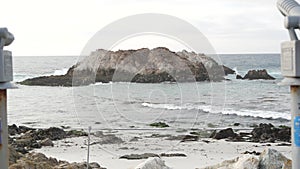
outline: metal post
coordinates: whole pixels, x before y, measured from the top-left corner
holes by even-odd
[[[293,0],[277,0],[277,6],[280,12],[285,16],[285,20],[284,25],[288,31],[290,36],[290,41],[283,42],[281,45],[281,71],[284,78],[281,83],[282,85],[286,85],[290,86],[292,103],[291,104],[292,107],[291,110],[292,115],[291,120],[291,124],[292,152],[292,169],[300,169],[300,41],[295,31],[300,29],[300,6],[297,1]]]
[[[8,169],[8,165],[9,163],[8,158],[9,160],[8,153],[8,135],[7,116],[7,91],[5,88],[4,90],[0,90],[0,133],[1,131],[0,140],[0,168],[3,169]]]
[[[89,169],[89,163],[90,149],[90,140],[91,126],[89,126],[88,129],[88,140],[87,147],[88,145],[87,149],[88,147],[87,152],[87,169]]]
[[[0,28],[0,169],[8,169],[9,165],[8,141],[8,134],[7,113],[7,89],[14,88],[15,88],[13,84],[10,83],[13,79],[12,61],[12,57],[11,52],[3,50],[3,47],[9,45],[13,42],[14,38],[14,36],[9,32],[8,32],[7,28]]]
[[[278,84],[286,86],[290,86],[291,98],[291,133],[292,151],[292,169],[300,169],[300,78],[292,77],[286,77]]]
[[[292,151],[292,165],[293,169],[299,169],[300,167],[300,86],[291,86],[290,88],[291,92],[292,107],[291,111],[292,111]]]

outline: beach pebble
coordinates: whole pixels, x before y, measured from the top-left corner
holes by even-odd
[[[39,143],[43,146],[54,146],[53,142],[51,142],[53,141],[48,138],[47,138],[43,140]]]
[[[171,169],[170,167],[166,166],[164,161],[158,157],[153,157],[155,158],[149,158],[144,162],[140,164],[136,167],[134,168],[137,169]]]

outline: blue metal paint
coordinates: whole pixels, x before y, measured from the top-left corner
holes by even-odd
[[[2,145],[2,119],[0,117],[0,145]]]
[[[300,116],[296,116],[294,119],[294,144],[298,147],[300,147]]]

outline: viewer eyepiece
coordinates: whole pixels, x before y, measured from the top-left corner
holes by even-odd
[[[281,13],[285,16],[300,16],[300,7],[299,3],[294,0],[278,0],[277,2],[277,6]]]
[[[297,33],[296,35],[295,29],[299,29],[300,27],[300,7],[299,3],[294,0],[278,0],[277,2],[277,6],[279,10],[285,17],[284,27],[288,29],[291,40],[298,40]]]
[[[14,38],[13,34],[10,33],[7,29],[8,28],[0,28],[0,42],[1,40],[0,44],[1,43],[0,47],[7,46],[11,44],[13,42]]]

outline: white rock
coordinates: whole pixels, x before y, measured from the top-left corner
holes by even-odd
[[[259,158],[260,162],[259,167],[260,165],[260,169],[291,169],[292,161],[284,156],[284,155],[276,150],[272,149],[265,149],[261,154]]]
[[[258,158],[252,155],[245,155],[236,158],[232,160],[227,160],[221,163],[214,166],[206,167],[203,169],[258,169],[259,162]]]
[[[245,155],[241,157],[240,157],[238,161],[233,165],[233,168],[240,169],[254,169],[258,168],[259,161],[258,158],[254,157],[256,156],[249,155]]]
[[[163,160],[158,157],[153,157],[155,158],[149,158],[144,162],[135,167],[135,169],[171,169],[170,167],[166,166]]]
[[[292,161],[276,150],[272,149],[265,149],[261,154],[258,159],[256,156],[252,155],[244,155],[240,157],[238,157],[232,160],[227,160],[219,164],[212,166],[203,168],[206,169],[291,169]]]

